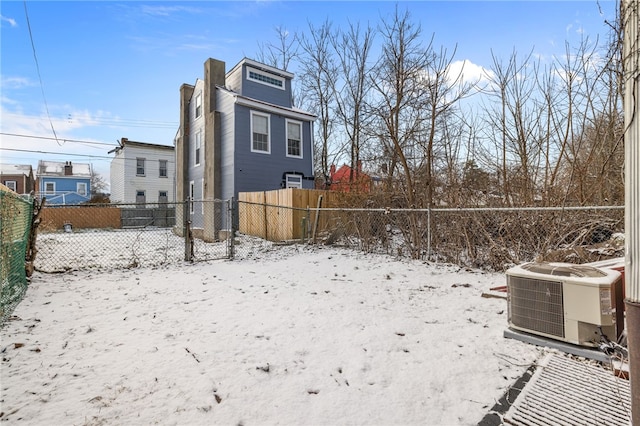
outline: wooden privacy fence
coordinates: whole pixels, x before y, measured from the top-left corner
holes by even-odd
[[[65,224],[70,224],[75,228],[97,228],[99,229],[112,228],[116,229],[121,227],[121,214],[119,208],[108,206],[83,206],[51,207],[46,205],[42,210],[40,229],[44,231],[54,231],[63,229]]]
[[[328,191],[304,189],[287,188],[273,191],[239,193],[238,198],[239,232],[246,235],[256,236],[271,241],[283,241],[306,238],[311,238],[315,229],[322,229],[331,218],[325,213],[321,212],[318,208],[334,207],[337,194]]]
[[[168,204],[164,207],[159,207],[155,204],[132,206],[134,205],[87,205],[65,206],[49,206],[45,205],[41,214],[40,229],[46,232],[52,232],[62,230],[67,226],[73,229],[108,229],[141,228],[146,226],[161,227],[170,227],[175,225],[175,204]]]

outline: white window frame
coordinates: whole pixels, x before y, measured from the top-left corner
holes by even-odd
[[[167,178],[168,176],[168,160],[164,160],[160,159],[159,162],[159,177],[162,178]],[[164,170],[164,176],[163,173],[162,173]],[[164,164],[164,168],[163,166]]]
[[[87,196],[87,183],[85,182],[77,182],[76,185],[76,191],[79,195],[86,196]]]
[[[274,88],[282,90],[286,90],[286,80],[283,78],[274,74],[269,73],[247,66],[246,69],[247,72],[246,75],[247,80],[268,86]],[[278,85],[271,82],[269,80],[277,81],[281,83],[281,85]],[[260,76],[263,78],[261,80]]]
[[[285,177],[286,188],[295,188],[302,189],[302,183],[303,177],[302,175],[294,174],[286,174]]]
[[[195,183],[194,181],[190,181],[190,205],[190,214],[193,215],[194,213],[194,201]]]
[[[158,193],[158,202],[159,200],[159,203],[162,198],[162,197],[164,193],[164,197],[167,199],[166,202],[170,201],[168,199],[168,191],[164,190],[160,190]]]
[[[45,181],[44,184],[44,191],[45,195],[55,195],[56,193],[56,184],[55,182]],[[49,191],[48,187],[50,184],[52,189],[50,190]]]
[[[303,157],[303,123],[295,120],[286,119],[285,127],[286,141],[286,156],[291,158],[295,158],[302,159]],[[290,154],[289,149],[289,124],[294,124],[299,126],[300,132],[300,141],[299,139],[300,147],[300,155],[296,155]]]
[[[250,134],[251,152],[265,154],[271,154],[271,125],[270,114],[266,114],[261,112],[255,111],[251,111],[250,115],[250,119],[251,125]],[[267,119],[267,151],[262,150],[254,149],[254,138],[253,134],[254,134],[253,130],[254,124],[254,116],[263,117]]]
[[[195,117],[196,119],[202,116],[202,94],[201,92],[196,95],[195,102]]]
[[[195,135],[194,156],[194,166],[199,166],[203,161],[204,151],[204,147],[202,141],[202,130],[198,130]]]
[[[146,169],[145,158],[141,157],[137,157],[136,160],[136,176],[145,176],[146,174]],[[142,169],[142,173],[139,173],[140,165],[140,161],[142,165],[141,167]]]
[[[13,180],[6,180],[4,184],[5,186],[15,192],[17,192],[17,181]]]

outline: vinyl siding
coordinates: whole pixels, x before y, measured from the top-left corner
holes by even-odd
[[[189,106],[190,127],[188,135],[189,163],[189,176],[188,181],[193,182],[194,186],[193,196],[195,200],[200,200],[203,194],[202,190],[205,166],[204,159],[205,140],[204,97],[204,80],[198,79],[195,86],[192,99]],[[202,228],[203,222],[201,203],[194,207],[194,212],[190,217],[195,228]],[[202,135],[201,143],[200,164],[195,166],[196,135],[200,131]],[[201,93],[203,105],[203,111],[201,117],[195,118],[196,110],[196,105],[195,98]]]
[[[286,157],[286,125],[285,116],[270,113],[271,153],[266,154],[251,152],[250,117],[251,109],[236,105],[236,121],[235,125],[236,135],[235,161],[236,167],[236,190],[234,196],[239,192],[264,191],[282,188],[285,173],[292,172],[302,173],[306,177],[312,177],[310,122],[303,122],[303,159]],[[313,188],[313,180],[303,180],[303,188]]]
[[[226,77],[226,87],[231,90],[243,96],[275,104],[284,107],[291,108],[291,91],[292,85],[290,79],[285,78],[285,90],[260,83],[247,79],[247,65],[243,65]],[[260,72],[270,76],[265,70]]]
[[[217,100],[218,110],[221,114],[221,165],[222,169],[221,174],[221,198],[226,200],[236,196],[234,191],[236,175],[235,168],[235,139],[236,131],[234,123],[235,109],[234,98],[217,90]]]
[[[47,204],[77,204],[88,201],[90,198],[91,189],[89,177],[75,177],[71,176],[65,177],[61,177],[44,176],[40,178],[40,193],[47,198]],[[86,185],[87,195],[84,197],[76,194],[78,183],[85,183]],[[45,193],[46,183],[53,182],[55,185],[55,195],[48,195]]]
[[[121,149],[110,162],[110,199],[112,203],[118,203],[126,201],[124,192],[125,184],[125,180],[124,175],[125,171],[124,162],[125,164],[124,153]]]
[[[161,148],[136,146],[132,144],[124,147],[111,163],[111,198],[113,203],[136,203],[136,191],[145,191],[146,203],[154,203],[158,201],[160,191],[167,191],[167,200],[171,201],[175,200],[175,157],[173,147]],[[137,176],[137,158],[145,158],[145,176]],[[167,160],[167,177],[159,177],[159,171],[160,160]]]

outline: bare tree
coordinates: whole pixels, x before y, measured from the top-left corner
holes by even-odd
[[[258,43],[259,48],[257,56],[258,60],[263,63],[285,71],[289,69],[292,60],[296,59],[298,55],[298,45],[295,35],[291,33],[284,27],[280,25],[274,28],[276,35],[276,42]]]
[[[441,48],[438,53],[431,52],[423,70],[423,76],[421,83],[426,93],[426,104],[428,121],[426,125],[426,131],[425,138],[420,143],[426,161],[424,165],[426,172],[426,179],[424,184],[426,191],[426,204],[431,207],[434,197],[434,174],[435,160],[434,151],[436,143],[440,141],[441,146],[450,156],[459,149],[459,142],[458,137],[463,127],[459,127],[455,121],[454,110],[459,101],[469,94],[475,82],[463,82],[463,67],[455,76],[451,68],[455,51],[449,56],[445,48]]]
[[[330,147],[335,119],[333,112],[336,98],[335,92],[336,80],[338,76],[338,68],[333,58],[330,42],[332,36],[331,23],[327,20],[318,28],[309,23],[309,36],[302,34],[297,37],[301,51],[300,57],[301,78],[308,106],[319,118],[319,124],[316,131],[317,135],[315,149],[317,153],[314,157],[317,162],[316,168],[321,175],[325,190],[330,183],[330,158],[333,158]]]
[[[263,63],[285,71],[289,70],[292,61],[298,58],[299,50],[298,42],[296,36],[288,31],[285,27],[281,26],[275,27],[276,39],[274,43],[269,42],[265,43],[258,43],[259,49],[257,55],[257,60]],[[305,94],[299,90],[299,86],[294,79],[292,90],[291,88],[292,97],[291,101],[294,106],[301,102],[299,98]]]
[[[338,65],[341,79],[335,81],[336,85],[334,89],[336,94],[337,116],[343,127],[348,140],[349,148],[350,171],[349,182],[356,181],[361,162],[360,154],[363,142],[364,131],[367,121],[365,117],[365,102],[371,86],[368,79],[369,67],[369,58],[374,38],[374,33],[372,28],[368,26],[362,30],[359,24],[350,23],[346,32],[338,32],[331,37],[331,42],[338,58]]]
[[[378,121],[379,138],[389,143],[392,156],[389,166],[389,175],[393,175],[397,163],[401,169],[403,193],[407,207],[412,208],[417,207],[416,189],[414,183],[414,176],[417,144],[426,123],[427,117],[424,113],[428,94],[422,80],[428,62],[431,58],[431,44],[424,46],[421,39],[421,28],[412,22],[408,11],[401,15],[397,8],[390,22],[382,22],[380,32],[383,39],[381,56],[371,75],[371,83],[375,91],[375,97],[369,105],[369,109]]]
[[[489,125],[491,137],[496,141],[500,160],[496,166],[501,175],[502,193],[506,204],[530,205],[534,201],[536,183],[541,162],[540,139],[540,122],[541,106],[536,100],[536,75],[539,65],[532,60],[531,52],[520,61],[515,50],[506,64],[492,54],[493,64],[489,77],[491,84],[487,93],[496,100],[494,105],[485,110],[483,114]]]

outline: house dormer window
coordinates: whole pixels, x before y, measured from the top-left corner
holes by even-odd
[[[277,88],[285,91],[285,79],[276,75],[263,72],[253,68],[247,67],[247,79],[255,82]]]
[[[202,94],[200,93],[196,96],[195,103],[195,118],[199,118],[202,114]]]

